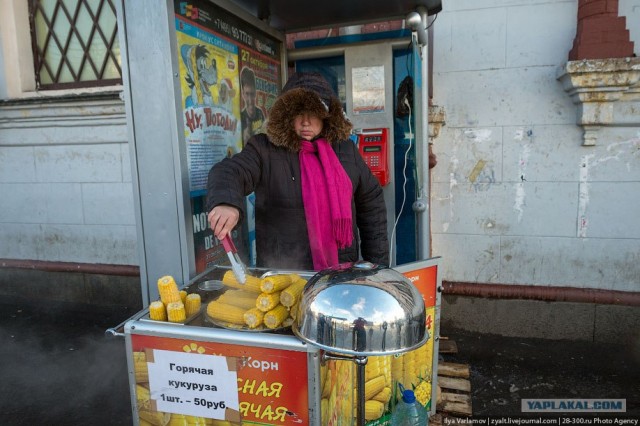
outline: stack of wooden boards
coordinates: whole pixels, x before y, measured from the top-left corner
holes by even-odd
[[[436,414],[430,418],[430,425],[439,426],[443,424],[443,418],[458,418],[457,424],[461,424],[464,418],[472,415],[471,387],[470,376],[470,369],[468,364],[464,364],[444,361],[438,361],[438,381],[439,393],[436,408]],[[441,337],[439,343],[439,354],[445,355],[457,353],[457,346],[455,341]]]

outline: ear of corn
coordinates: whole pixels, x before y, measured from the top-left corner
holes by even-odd
[[[264,312],[268,312],[277,306],[280,302],[280,291],[275,293],[268,294],[266,293],[262,293],[257,297],[255,305],[257,308]]]
[[[217,301],[235,306],[242,308],[246,310],[256,307],[256,299],[258,295],[255,293],[246,292],[241,290],[228,290],[218,297]]]
[[[291,327],[294,321],[295,320],[291,317],[289,316],[282,322],[282,326],[285,327]]]
[[[380,363],[380,356],[372,356],[368,358],[367,363],[365,366],[365,382],[373,378],[382,374]]]
[[[182,303],[185,304],[187,295],[187,291],[185,290],[180,290],[179,293]]]
[[[134,366],[135,378],[136,383],[145,383],[149,381],[148,376],[148,366],[145,352],[133,351]]]
[[[246,276],[246,283],[244,284],[240,283],[234,275],[233,271],[230,270],[225,272],[222,281],[226,286],[256,293],[260,293],[262,292],[260,288],[261,282],[260,278],[249,275]]]
[[[385,385],[385,379],[383,375],[380,375],[376,377],[365,382],[365,388],[364,399],[367,400],[371,399],[374,396],[384,389]]]
[[[196,293],[191,293],[186,296],[185,301],[185,312],[187,317],[197,314],[200,310],[201,306],[201,296]]]
[[[372,397],[372,399],[386,404],[390,400],[391,396],[391,388],[389,387],[384,387],[382,391]]]
[[[186,320],[186,314],[184,305],[180,302],[172,302],[167,305],[167,316],[169,322],[182,322]]]
[[[289,286],[281,292],[280,297],[280,301],[284,306],[288,307],[292,307],[298,300],[307,281],[302,278],[299,278]]]
[[[171,414],[167,413],[159,412],[152,409],[149,390],[145,387],[140,385],[136,385],[136,398],[139,417],[144,420],[155,426],[165,426],[169,422]]]
[[[384,404],[378,401],[372,400],[367,400],[365,403],[365,420],[369,421],[377,419],[381,417],[384,411]]]
[[[149,316],[151,320],[162,321],[167,321],[167,314],[165,304],[161,301],[155,301],[149,304]]]
[[[173,277],[168,275],[160,278],[157,283],[159,293],[161,301],[166,305],[173,302],[180,302],[181,300],[180,294],[176,283]]]
[[[247,326],[252,329],[262,325],[263,321],[264,313],[255,306],[244,313],[244,321]]]
[[[421,403],[419,404],[426,405],[431,398],[431,383],[427,381],[423,381],[418,384],[419,385],[414,389],[416,400]]]
[[[266,326],[271,329],[274,329],[281,325],[284,320],[288,317],[288,312],[287,308],[280,304],[279,303],[276,307],[264,314],[264,317],[263,321]]]
[[[261,291],[264,293],[272,293],[283,290],[288,287],[292,284],[291,275],[287,274],[276,275],[268,276],[262,279],[261,284]]]
[[[295,303],[294,305],[289,308],[289,316],[293,319],[295,320],[297,318],[298,312],[299,303]]]
[[[212,318],[217,320],[226,322],[238,325],[245,325],[244,318],[245,309],[244,309],[217,301],[211,301],[207,306],[207,314]]]

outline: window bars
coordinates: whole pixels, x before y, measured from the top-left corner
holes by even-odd
[[[67,89],[122,84],[122,77],[120,51],[117,35],[116,9],[112,0],[29,0],[29,15],[37,90]]]

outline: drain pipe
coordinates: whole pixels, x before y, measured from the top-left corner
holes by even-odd
[[[442,286],[443,294],[450,295],[500,299],[518,299],[557,302],[591,303],[598,304],[615,305],[640,306],[640,292],[631,292],[611,290],[590,289],[571,287],[554,287],[510,284],[484,284],[476,283],[443,281]]]
[[[55,261],[46,261],[23,259],[0,259],[0,269],[5,268],[27,269],[48,272],[69,272],[104,275],[123,276],[140,277],[140,268],[136,265],[93,264]]]

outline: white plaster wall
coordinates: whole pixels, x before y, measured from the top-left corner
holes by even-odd
[[[582,130],[576,123],[577,109],[556,78],[558,68],[566,62],[576,33],[577,1],[460,0],[444,3],[434,26],[434,103],[446,109],[446,124],[433,145],[439,164],[431,171],[432,255],[442,256],[444,280],[486,283],[581,287],[633,291],[640,291],[640,231],[637,225],[640,209],[640,130],[632,127],[604,128],[595,147],[582,146]],[[637,51],[640,0],[620,0],[620,11],[625,14]]]
[[[0,34],[0,99],[4,99],[8,97],[8,94],[6,86],[5,65],[4,61],[3,44],[3,36],[1,31]]]
[[[0,105],[0,197],[2,204],[0,211],[0,258],[133,265],[138,264],[130,161],[124,103],[116,100],[12,104]]]
[[[619,0],[619,15],[626,17],[626,27],[629,31],[631,40],[634,41],[634,52],[636,56],[640,56],[640,0]]]

